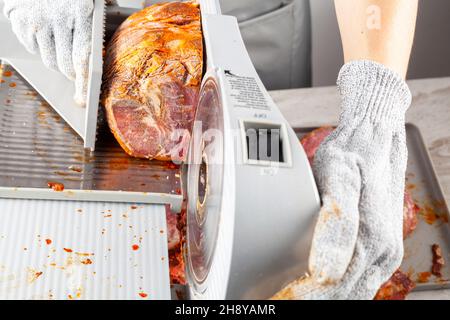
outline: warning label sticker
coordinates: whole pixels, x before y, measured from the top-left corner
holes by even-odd
[[[270,107],[256,79],[252,77],[247,77],[239,76],[234,74],[230,71],[226,70],[225,75],[228,82],[231,94],[231,97],[234,107],[239,107],[251,109],[264,110],[269,110]]]

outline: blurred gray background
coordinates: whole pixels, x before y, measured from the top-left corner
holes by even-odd
[[[333,0],[221,0],[222,6],[225,12],[237,16],[240,21],[243,35],[255,64],[267,87],[273,89],[296,87],[333,85],[343,61],[341,42],[335,13]],[[450,0],[420,0],[416,37],[410,64],[408,79],[450,76]],[[288,28],[295,28],[294,32]]]
[[[420,3],[415,42],[411,59],[408,78],[412,79],[434,77],[450,76],[450,0],[421,0]],[[337,73],[342,63],[342,51],[337,22],[335,16],[333,0],[311,0],[313,50],[313,84],[316,86],[329,85],[334,84]]]
[[[236,16],[239,20],[243,37],[253,61],[263,81],[268,89],[280,89],[317,86],[333,85],[343,61],[341,42],[335,13],[333,0],[220,0],[224,13]],[[450,76],[450,0],[419,0],[420,4],[415,43],[411,59],[408,79]],[[161,2],[161,0],[146,0],[147,3]],[[132,2],[141,0],[116,0],[124,2]]]

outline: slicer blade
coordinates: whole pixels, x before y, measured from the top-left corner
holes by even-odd
[[[223,190],[224,160],[223,129],[223,112],[219,90],[217,84],[212,80],[204,85],[202,89],[196,115],[189,155],[189,166],[187,187],[190,191],[187,214],[187,238],[189,253],[187,262],[193,276],[191,285],[195,286],[197,291],[203,291],[202,286],[209,273],[215,251],[219,226],[221,219],[221,205]]]

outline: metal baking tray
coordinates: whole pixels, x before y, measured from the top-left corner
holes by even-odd
[[[409,275],[416,284],[415,290],[432,290],[446,288],[450,288],[450,237],[449,210],[429,154],[419,129],[414,124],[407,124],[406,129],[408,153],[408,163],[406,177],[406,187],[411,194],[415,202],[420,208],[418,223],[416,230],[404,241],[404,259],[400,269]],[[432,252],[430,247],[434,244],[438,244],[441,248],[446,263],[442,270],[442,277],[438,278],[429,274],[432,266]],[[295,130],[299,138],[317,128],[297,128]]]
[[[99,122],[96,150],[92,152],[85,150],[81,139],[12,67],[0,62],[0,197],[14,198],[93,201],[129,202],[172,204],[174,211],[180,212],[182,200],[180,167],[170,163],[132,158],[125,153],[118,144],[103,121]],[[55,192],[48,187],[49,182],[64,184],[64,192]]]

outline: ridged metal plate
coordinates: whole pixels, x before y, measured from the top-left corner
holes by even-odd
[[[106,125],[100,125],[95,152],[85,151],[82,140],[25,81],[9,65],[3,64],[0,67],[0,197],[85,200],[94,201],[114,201],[176,204],[178,208],[182,202],[180,171],[179,167],[169,163],[132,158],[125,153],[115,140]],[[61,183],[65,187],[65,192],[54,192],[47,187],[49,182]]]
[[[0,299],[66,299],[73,300],[96,299],[170,299],[170,288],[165,207],[161,205],[136,205],[96,202],[0,199]]]

